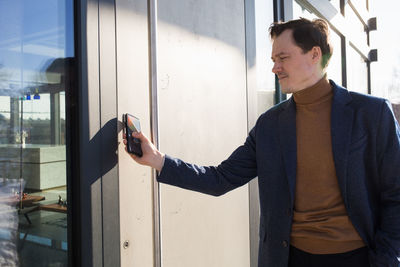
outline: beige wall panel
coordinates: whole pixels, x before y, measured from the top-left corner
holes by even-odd
[[[117,58],[118,100],[118,119],[122,120],[122,113],[129,113],[140,118],[143,132],[150,137],[149,90],[149,79],[148,34],[146,1],[138,1],[116,0],[117,30]],[[153,247],[152,192],[151,170],[147,167],[141,166],[135,163],[124,150],[122,143],[122,130],[119,136],[120,145],[119,150],[119,173],[120,207],[121,251],[121,266],[139,266],[148,267],[153,266]],[[125,249],[122,244],[125,240],[129,240],[129,247]]]
[[[243,1],[219,1],[186,2],[180,6],[178,15],[163,2],[159,0],[158,31],[158,76],[160,147],[163,152],[190,162],[202,165],[216,165],[228,157],[235,148],[243,143],[247,135],[246,78],[244,20]],[[161,209],[161,236],[162,266],[167,267],[205,266],[210,267],[236,266],[241,267],[250,266],[249,243],[249,212],[248,185],[217,198],[161,184],[160,191]]]

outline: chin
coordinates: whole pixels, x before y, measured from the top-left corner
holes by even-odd
[[[292,89],[291,88],[283,87],[281,85],[280,89],[282,93],[287,94],[292,93]]]
[[[281,92],[285,94],[290,93],[291,93],[292,89],[292,86],[288,85],[289,84],[285,82],[281,83],[280,81],[279,85],[280,83],[280,88]]]

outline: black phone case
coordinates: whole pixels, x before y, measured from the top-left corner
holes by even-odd
[[[141,157],[143,154],[141,147],[141,144],[140,139],[136,138],[135,139],[132,135],[132,131],[129,128],[127,122],[127,118],[128,114],[124,114],[123,119],[125,127],[125,131],[127,143],[127,148],[128,152],[137,156]],[[130,115],[130,116],[134,117],[131,115]]]

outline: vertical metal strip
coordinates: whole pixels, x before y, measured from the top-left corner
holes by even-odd
[[[293,15],[293,1],[295,0],[274,0],[273,4],[274,8],[274,22],[285,21],[292,19]],[[276,104],[286,100],[287,97],[286,94],[283,94],[280,88],[280,86],[276,75],[275,78],[275,102]]]
[[[256,51],[256,26],[255,22],[256,18],[255,9],[255,0],[244,0],[244,17],[245,39],[245,54],[246,76],[246,95],[247,117],[247,134],[253,126],[257,117],[257,113],[254,107],[254,99],[256,99],[256,85],[255,87],[256,79],[250,70],[255,63]],[[253,179],[248,186],[249,210],[249,224],[250,256],[250,267],[256,267],[258,263],[259,235],[259,204],[258,183],[257,179]]]
[[[148,0],[148,15],[149,35],[150,55],[149,53],[150,69],[150,105],[151,127],[151,138],[154,145],[159,149],[158,114],[158,106],[157,83],[157,0]],[[154,244],[154,267],[161,267],[161,254],[160,209],[159,184],[156,179],[157,175],[157,171],[153,168],[152,174],[153,188],[152,192],[153,198],[153,222]]]
[[[341,35],[341,56],[342,74],[342,86],[347,88],[347,50],[347,39],[345,36]]]

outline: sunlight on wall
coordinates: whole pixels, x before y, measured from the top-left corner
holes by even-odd
[[[374,0],[372,9],[377,17],[377,31],[371,32],[371,48],[378,48],[378,61],[371,64],[372,82],[372,94],[388,98],[391,100],[400,99],[400,49],[398,44],[400,43],[400,29],[398,26],[398,11],[400,8],[400,2],[397,0],[387,0],[384,4],[380,1]]]

